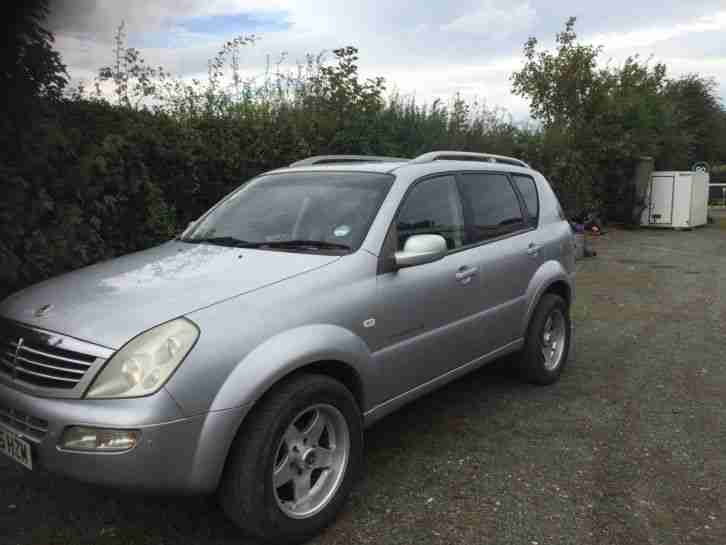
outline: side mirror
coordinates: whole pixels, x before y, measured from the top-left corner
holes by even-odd
[[[396,267],[401,268],[419,265],[436,261],[444,257],[448,251],[446,241],[442,236],[434,234],[422,234],[420,235],[412,235],[406,241],[403,250],[395,253],[394,258]]]

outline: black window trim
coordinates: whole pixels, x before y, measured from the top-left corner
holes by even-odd
[[[539,225],[541,202],[536,181],[532,175],[521,173],[509,173],[511,183],[520,199],[520,204],[523,210],[527,212],[527,216],[532,227],[536,229]],[[524,197],[518,187],[515,180],[516,176],[530,179],[532,182],[535,190],[535,194],[537,201],[537,215],[532,216],[526,204]]]
[[[537,228],[525,219],[530,216],[525,212],[527,210],[521,195],[512,179],[511,173],[502,171],[492,170],[467,170],[465,171],[458,171],[457,181],[460,179],[460,175],[467,174],[491,174],[504,175],[507,179],[514,192],[519,204],[523,220],[521,228],[501,235],[497,237],[489,238],[478,242],[463,246],[459,249],[454,251],[476,248],[486,244],[497,242],[515,236],[527,233]]]
[[[522,227],[511,231],[497,237],[488,238],[474,243],[462,246],[463,248],[474,247],[486,242],[503,239],[514,233],[518,233],[530,227],[529,216],[526,211],[522,197],[516,188],[512,178],[507,172],[491,171],[461,171],[457,177],[457,185],[459,185],[459,190],[460,196],[465,213],[465,227],[472,225],[472,211],[470,205],[467,204],[462,197],[461,185],[463,182],[463,176],[467,174],[488,174],[503,175],[507,180],[513,192],[518,203],[522,220],[521,223]]]
[[[433,173],[422,176],[411,183],[400,200],[386,233],[378,257],[377,276],[395,271],[393,256],[397,247],[395,234],[396,224],[401,208],[414,188],[421,183],[434,178],[450,176],[454,177],[456,190],[464,216],[464,225],[466,229],[467,217],[460,187],[461,175],[466,174],[492,174],[505,175],[519,203],[521,213],[524,220],[522,223],[523,227],[505,234],[449,250],[444,257],[463,251],[471,250],[489,244],[536,230],[537,226],[526,220],[529,216],[522,196],[516,186],[510,172],[494,170],[454,170]]]

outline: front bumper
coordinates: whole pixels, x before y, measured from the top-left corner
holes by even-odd
[[[110,400],[73,400],[40,398],[18,391],[0,382],[0,425],[15,432],[31,444],[34,466],[81,481],[117,487],[161,492],[192,493],[207,493],[216,489],[230,445],[249,407],[242,407],[185,417],[171,396],[163,389],[153,396],[143,398]],[[141,431],[140,442],[131,450],[119,453],[79,452],[61,450],[58,443],[65,427],[77,425],[110,429],[132,429]]]

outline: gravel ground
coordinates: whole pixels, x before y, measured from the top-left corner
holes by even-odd
[[[338,522],[314,542],[319,545],[346,544],[594,544],[726,544],[726,282],[726,212],[715,225],[693,231],[612,231],[592,242],[600,255],[580,263],[575,309],[576,352],[559,384],[544,388],[521,384],[501,363],[482,370],[416,402],[366,431],[366,473]],[[4,459],[0,461],[0,543],[41,545],[241,544],[248,543],[218,511],[213,499],[142,497],[79,484],[48,475],[25,473]]]

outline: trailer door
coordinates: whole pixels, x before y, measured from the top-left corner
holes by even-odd
[[[650,224],[663,224],[667,225],[672,224],[673,218],[674,183],[675,177],[671,175],[660,176],[654,175],[651,180],[650,192],[649,221]]]

